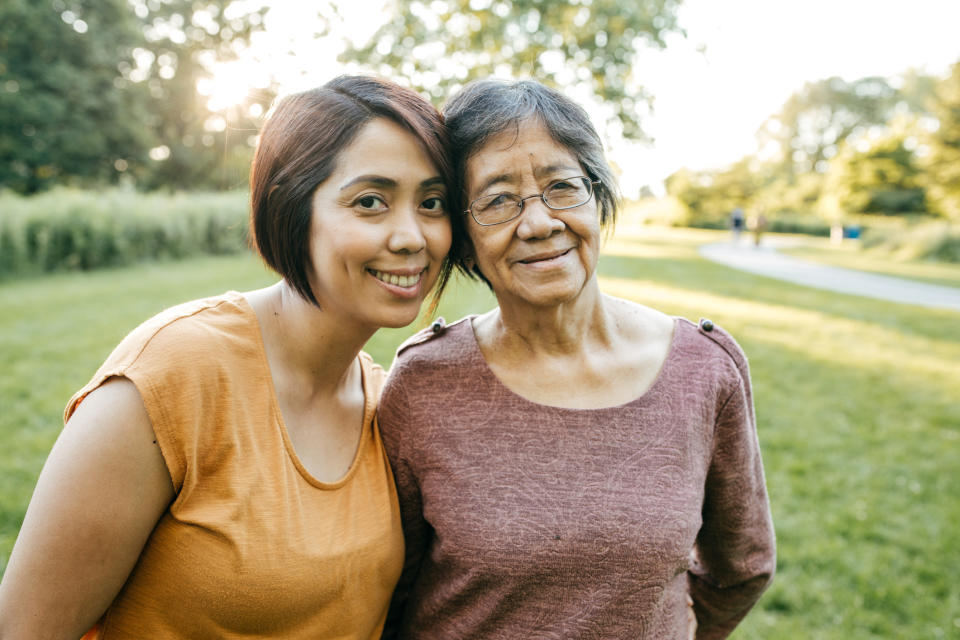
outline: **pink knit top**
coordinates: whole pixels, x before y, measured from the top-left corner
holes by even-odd
[[[677,319],[669,355],[652,387],[643,396],[618,407],[587,410],[552,407],[530,402],[507,389],[486,365],[468,318],[436,331],[423,331],[402,347],[386,383],[379,411],[381,433],[395,472],[407,545],[405,568],[392,603],[385,638],[438,639],[689,639],[692,602],[697,639],[725,638],[763,593],[775,570],[775,543],[756,432],[747,361],[735,341],[718,327]]]

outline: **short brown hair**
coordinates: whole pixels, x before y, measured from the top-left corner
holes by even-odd
[[[251,243],[268,265],[280,275],[306,300],[318,306],[308,278],[311,262],[309,247],[313,192],[335,171],[338,155],[350,145],[363,126],[375,118],[384,117],[402,126],[418,139],[450,191],[452,175],[447,153],[447,133],[442,117],[433,105],[413,91],[380,78],[365,76],[340,76],[322,86],[282,98],[261,131],[251,170]],[[439,295],[453,270],[449,256],[442,265],[435,299]]]

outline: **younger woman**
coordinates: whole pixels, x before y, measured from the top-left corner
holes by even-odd
[[[128,335],[66,407],[67,422],[41,474],[0,589],[0,639],[78,638],[90,629],[101,638],[379,638],[390,596],[402,566],[403,545],[395,488],[373,415],[384,372],[360,349],[379,327],[401,327],[413,321],[433,284],[446,280],[451,232],[446,207],[448,174],[443,123],[435,108],[413,92],[375,78],[341,77],[322,87],[283,99],[262,131],[251,175],[251,229],[257,251],[283,279],[263,290],[222,295],[177,306],[154,317]]]

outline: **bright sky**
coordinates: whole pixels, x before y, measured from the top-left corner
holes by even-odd
[[[626,196],[632,196],[645,183],[659,192],[664,178],[681,167],[700,169],[724,166],[757,149],[753,132],[806,82],[836,76],[851,80],[871,75],[893,76],[912,67],[939,74],[960,59],[960,0],[684,0],[679,19],[689,36],[672,38],[666,51],[643,53],[635,73],[656,97],[655,112],[643,125],[655,139],[653,147],[624,146],[610,150],[610,157],[625,171],[620,179]],[[318,85],[345,71],[335,60],[342,36],[361,41],[370,36],[380,22],[382,1],[350,0],[342,3],[343,24],[336,24],[330,38],[315,38],[323,23],[315,17],[319,3],[275,2],[266,17],[266,31],[257,38],[252,54],[280,80],[284,93]],[[233,67],[234,82],[255,75],[248,60]]]

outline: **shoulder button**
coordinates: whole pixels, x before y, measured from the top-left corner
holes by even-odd
[[[411,336],[400,345],[397,350],[397,356],[409,348],[441,337],[446,331],[448,327],[443,317],[439,317],[427,327],[419,331]]]
[[[700,323],[700,327],[703,331],[707,332],[711,332],[714,328],[714,324],[711,320],[707,319],[701,319]]]

